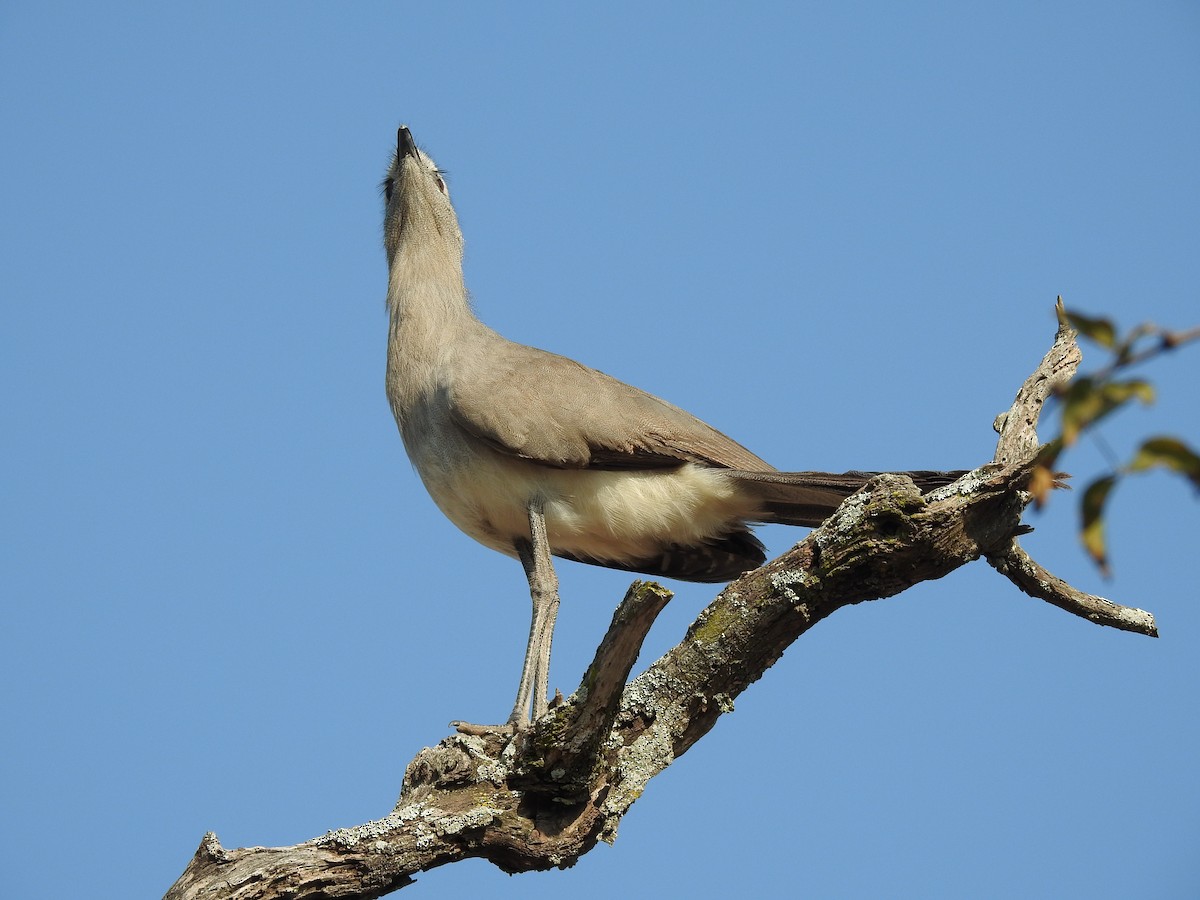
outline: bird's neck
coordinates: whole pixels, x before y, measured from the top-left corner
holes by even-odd
[[[461,268],[461,254],[442,246],[407,247],[402,245],[392,261],[389,274],[388,307],[390,320],[387,368],[388,394],[398,418],[409,408],[436,389],[439,368],[462,336],[481,326],[471,310]]]
[[[414,324],[427,320],[434,322],[472,318],[463,277],[461,250],[438,242],[414,240],[400,245],[389,265],[388,307],[393,324],[398,321]]]

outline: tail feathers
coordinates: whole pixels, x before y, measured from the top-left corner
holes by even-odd
[[[877,475],[883,473],[852,471],[840,474],[817,472],[757,472],[732,470],[728,473],[734,478],[762,503],[762,522],[816,527],[824,522],[843,501]],[[965,471],[912,471],[897,473],[910,477],[924,493],[957,480]]]

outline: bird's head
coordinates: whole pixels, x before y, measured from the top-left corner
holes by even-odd
[[[384,245],[390,267],[403,248],[410,252],[448,253],[456,261],[461,261],[463,238],[450,198],[444,175],[431,158],[417,147],[408,126],[401,126],[398,131],[397,150],[381,186],[385,202],[384,225]]]

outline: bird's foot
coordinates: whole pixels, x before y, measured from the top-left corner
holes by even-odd
[[[532,719],[525,710],[514,711],[507,723],[493,725],[482,725],[456,720],[449,723],[451,727],[460,733],[470,735],[518,734],[528,730],[535,721],[547,712],[561,706],[565,701],[560,691],[556,690],[555,695],[548,703],[542,703],[540,709],[535,709]]]
[[[540,710],[534,714],[531,720],[529,714],[514,713],[503,725],[476,725],[472,722],[454,721],[450,722],[450,727],[461,734],[519,734],[524,731],[528,731],[530,726],[543,715],[561,706],[565,703],[562,692],[556,690],[551,701],[542,705]]]

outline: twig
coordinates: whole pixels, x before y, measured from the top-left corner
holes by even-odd
[[[1018,465],[1034,456],[1039,446],[1037,427],[1041,411],[1046,401],[1056,390],[1070,381],[1082,360],[1082,355],[1076,340],[1076,333],[1066,322],[1062,302],[1059,297],[1057,308],[1060,323],[1052,346],[1033,373],[1027,378],[1018,392],[1010,409],[995,418],[994,427],[999,434],[994,462],[1004,465]]]
[[[1023,592],[1097,624],[1158,638],[1154,616],[1148,612],[1137,608],[1118,605],[1104,598],[1082,592],[1047,571],[1035,561],[1015,541],[1004,552],[988,556],[988,562]]]

